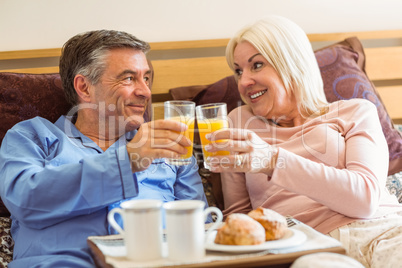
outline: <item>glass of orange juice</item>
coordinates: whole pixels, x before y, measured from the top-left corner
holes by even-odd
[[[212,142],[206,139],[206,135],[220,129],[228,128],[227,111],[227,107],[226,103],[212,103],[210,104],[200,105],[196,107],[196,115],[199,134],[202,147],[203,156],[204,160],[204,166],[206,169],[210,169],[208,162],[206,161],[209,156],[224,155],[229,155],[229,152],[223,150],[215,152],[209,152],[205,151],[205,146],[212,143]],[[215,142],[220,142],[223,140],[219,140]]]
[[[165,101],[164,104],[164,119],[178,121],[187,125],[188,127],[186,131],[181,134],[187,137],[191,142],[191,146],[186,147],[187,153],[183,155],[177,159],[167,159],[168,162],[174,165],[186,165],[190,163],[193,152],[194,127],[195,115],[195,103],[191,101]]]

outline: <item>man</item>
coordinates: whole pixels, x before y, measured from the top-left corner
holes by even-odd
[[[178,167],[169,165],[163,158],[173,158],[185,153],[190,142],[178,133],[187,127],[177,122],[161,120],[145,123],[143,117],[151,96],[149,85],[152,73],[146,57],[149,48],[148,44],[124,32],[102,30],[83,33],[72,38],[64,45],[60,61],[60,74],[67,99],[74,107],[68,116],[63,116],[54,124],[39,117],[16,124],[5,136],[0,151],[0,165],[1,197],[12,215],[12,235],[15,241],[14,260],[8,267],[93,267],[94,263],[88,250],[86,240],[88,236],[108,234],[107,212],[108,208],[115,206],[124,199],[135,198],[159,199],[166,201],[181,199],[200,199],[206,201],[195,160],[190,165]]]

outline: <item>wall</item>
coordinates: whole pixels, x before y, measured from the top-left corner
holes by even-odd
[[[402,1],[396,0],[245,0],[113,0],[0,0],[0,51],[46,48],[61,47],[66,40],[77,33],[89,30],[104,28],[128,31],[145,40],[151,42],[200,39],[229,38],[234,32],[245,24],[249,23],[268,14],[276,14],[286,16],[298,23],[308,33],[402,29]]]

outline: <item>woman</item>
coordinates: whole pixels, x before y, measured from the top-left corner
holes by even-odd
[[[284,215],[290,215],[323,233],[339,239],[350,255],[368,267],[393,267],[401,262],[402,240],[402,207],[385,189],[388,164],[388,151],[386,141],[382,132],[375,105],[366,100],[358,99],[327,103],[319,68],[309,41],[302,29],[292,22],[282,17],[272,16],[240,30],[229,42],[226,52],[227,60],[237,79],[239,92],[246,105],[236,109],[229,114],[233,128],[219,131],[209,137],[212,141],[227,139],[227,144],[217,143],[208,147],[210,151],[222,150],[222,146],[232,153],[229,157],[222,156],[209,159],[212,172],[221,172],[225,207],[225,215],[236,212],[245,213],[259,206],[270,208]]]

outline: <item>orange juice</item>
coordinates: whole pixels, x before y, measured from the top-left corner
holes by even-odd
[[[187,130],[183,133],[181,133],[191,141],[191,146],[186,147],[187,151],[187,154],[181,156],[180,159],[188,159],[192,157],[193,152],[193,148],[194,130],[194,118],[181,116],[176,116],[178,117],[173,117],[168,119],[168,120],[172,120],[180,122],[185,124],[188,126]]]
[[[207,140],[205,136],[210,133],[221,129],[228,128],[228,124],[227,120],[220,118],[214,118],[212,119],[204,119],[197,121],[200,138],[202,146],[203,155],[204,157],[204,161],[210,156],[222,155],[226,155],[230,154],[228,151],[224,151],[210,152],[205,151],[205,146],[212,143],[211,141]],[[225,140],[220,140],[216,142],[220,142]]]

